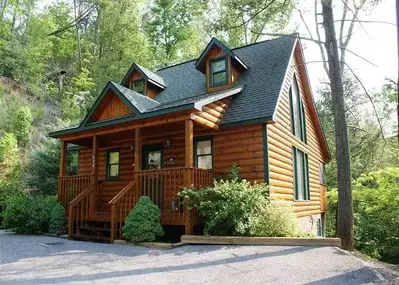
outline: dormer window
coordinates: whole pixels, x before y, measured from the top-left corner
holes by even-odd
[[[225,85],[227,82],[227,76],[226,61],[226,57],[222,57],[224,58],[219,58],[213,59],[210,61],[211,75],[211,86]]]
[[[145,86],[144,80],[135,80],[137,81],[132,81],[131,84],[131,89],[136,92],[144,95],[144,84]]]

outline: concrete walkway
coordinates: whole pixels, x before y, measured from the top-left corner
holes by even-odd
[[[333,247],[257,246],[185,246],[171,250],[150,249],[141,247],[81,242],[43,236],[22,236],[0,231],[0,285],[43,284],[147,284],[199,284],[203,285],[210,284],[336,284],[387,284],[382,277],[360,260]],[[49,245],[45,243],[62,243]]]

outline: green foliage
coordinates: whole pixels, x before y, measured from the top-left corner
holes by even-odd
[[[123,228],[123,238],[135,242],[148,242],[156,240],[159,237],[163,236],[163,231],[160,220],[160,211],[158,207],[152,202],[150,198],[146,196],[142,196],[136,205],[126,218],[125,224]]]
[[[12,230],[19,234],[38,234],[44,232],[48,232],[49,226],[50,214],[57,202],[55,196],[44,196],[32,197],[23,194],[19,194],[10,197],[6,202],[6,207],[4,213],[4,226],[8,229]]]
[[[32,114],[30,110],[27,106],[23,106],[18,108],[16,112],[13,127],[13,132],[14,132],[17,139],[19,145],[24,146],[29,139],[30,134],[32,130],[32,126],[33,118]]]
[[[49,228],[49,233],[57,234],[57,235],[66,233],[66,227],[67,223],[65,214],[65,210],[63,206],[59,203],[57,203],[52,210],[50,215]]]
[[[261,211],[257,216],[251,223],[250,232],[251,236],[266,237],[293,237],[298,235],[298,222],[294,212],[294,209],[292,203],[285,201],[280,201],[270,201]]]
[[[219,182],[215,181],[214,186],[199,190],[191,188],[185,188],[179,194],[185,204],[189,209],[198,208],[200,215],[204,217],[205,223],[205,233],[212,235],[248,235],[251,227],[251,222],[264,208],[268,200],[268,185],[259,183],[252,184],[245,180],[240,181],[236,180],[231,180],[223,181]]]
[[[60,149],[60,144],[55,141],[49,141],[45,147],[42,151],[38,150],[33,153],[30,158],[29,163],[27,170],[27,176],[26,180],[28,187],[32,188],[40,194],[49,195],[55,195],[57,190],[57,182],[59,169]]]
[[[399,263],[399,168],[387,168],[361,176],[355,181],[353,194],[354,200],[355,224],[355,244],[356,248],[371,256],[388,262]],[[335,230],[335,218],[337,198],[337,191],[328,192],[328,200],[329,204],[327,224],[327,234],[332,235]]]

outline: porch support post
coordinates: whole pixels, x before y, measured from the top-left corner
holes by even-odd
[[[61,143],[60,163],[59,170],[58,188],[57,191],[57,199],[63,204],[68,214],[68,205],[67,196],[64,190],[66,182],[63,178],[60,178],[65,175],[66,169],[67,146],[67,142],[62,140]]]
[[[59,172],[59,176],[64,176],[65,174],[66,163],[67,151],[67,142],[65,141],[61,141],[61,150],[60,163]]]
[[[185,121],[185,169],[185,179],[184,186],[189,187],[192,185],[192,170],[194,157],[193,150],[193,120],[189,119]],[[193,233],[193,226],[191,223],[191,211],[187,209],[185,209],[186,215],[185,234],[190,235]]]
[[[96,206],[97,194],[98,176],[98,139],[97,135],[93,135],[92,142],[92,179],[91,183],[93,188],[91,189],[95,189],[94,193],[95,194],[91,196],[90,202],[91,200],[90,211],[89,215],[93,217],[95,210]]]
[[[135,129],[135,137],[134,160],[134,169],[135,171],[139,171],[141,170],[142,154],[141,134],[141,129],[139,128],[137,129]]]
[[[134,204],[138,202],[139,197],[140,193],[140,189],[141,185],[139,179],[140,181],[139,171],[141,170],[142,158],[142,138],[141,129],[139,128],[135,130],[135,137],[134,158],[134,169],[135,173],[134,175],[134,179],[136,182],[136,189],[135,194],[133,198],[133,202]]]

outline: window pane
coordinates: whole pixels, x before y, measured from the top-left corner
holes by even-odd
[[[67,157],[67,175],[77,175],[79,170],[79,152],[77,151],[69,151]]]
[[[217,72],[224,71],[226,68],[225,59],[221,59],[221,60],[211,62],[211,67],[212,73]]]
[[[147,161],[148,165],[148,169],[161,169],[161,160],[162,158],[161,151],[150,151],[149,153],[148,151]]]
[[[109,157],[109,164],[119,164],[119,152],[110,152]]]
[[[223,72],[219,73],[213,74],[213,79],[212,84],[217,84],[226,82],[227,80],[226,72]]]
[[[118,177],[119,175],[119,165],[110,165],[109,168],[109,177]]]
[[[208,140],[204,141],[198,141],[197,144],[197,149],[196,151],[197,155],[211,154],[211,140]]]
[[[320,178],[320,184],[326,184],[325,168],[325,165],[322,163],[320,163],[320,175],[319,180]]]
[[[212,169],[212,155],[208,155],[204,156],[201,156],[197,157],[198,161],[198,168],[207,169]]]
[[[303,141],[305,141],[305,133],[306,129],[305,118],[305,113],[303,103],[301,99],[301,98],[297,81],[295,76],[294,76],[292,85],[291,90],[291,110],[292,122],[291,122],[294,135],[301,139]]]
[[[136,81],[138,82],[134,82],[132,88],[135,91],[142,94],[144,93],[144,81]]]
[[[305,200],[306,197],[305,192],[305,185],[304,176],[305,178],[304,171],[304,157],[302,152],[298,150],[296,150],[296,163],[295,167],[296,173],[296,182],[297,196],[297,200]]]

